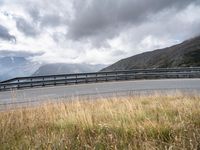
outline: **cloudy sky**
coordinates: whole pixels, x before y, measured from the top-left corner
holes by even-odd
[[[175,44],[192,37],[200,35],[200,0],[0,0],[0,50],[8,51],[27,52],[40,54],[33,57],[33,61],[50,62],[82,63],[99,64],[109,64],[123,58],[143,52],[156,49],[161,48]]]

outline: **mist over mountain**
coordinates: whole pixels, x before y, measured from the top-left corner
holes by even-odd
[[[48,75],[61,74],[78,73],[95,72],[100,70],[106,67],[105,65],[100,65],[80,64],[57,63],[49,64],[40,63],[35,61],[31,61],[34,56],[43,55],[40,53],[31,53],[23,51],[18,51],[0,50],[0,81],[2,81],[8,79],[17,77],[30,76],[37,76]]]
[[[67,74],[76,73],[80,73],[95,72],[100,70],[106,66],[104,65],[99,65],[101,64],[97,65],[83,64],[72,64],[60,63],[57,63],[53,64],[46,64],[41,66],[33,75],[34,76],[50,75],[61,74]]]
[[[200,36],[193,38],[183,42],[183,43],[172,46],[167,48],[155,50],[156,51],[147,52],[137,55],[127,58],[121,60],[111,65],[100,71],[104,71],[125,70],[137,69],[152,68],[162,68],[183,67],[195,67],[200,66]]]
[[[31,59],[32,57],[38,55],[42,55],[37,53],[32,53],[24,51],[16,51],[4,50],[0,50],[0,81],[16,77],[26,76],[30,76],[32,74],[39,68],[41,64],[40,63],[31,61]]]
[[[0,60],[0,79],[1,81],[4,80],[11,78],[25,76],[29,76],[39,68],[40,64],[35,62],[33,62],[29,60],[24,57],[12,57],[6,56],[8,57],[1,57]]]

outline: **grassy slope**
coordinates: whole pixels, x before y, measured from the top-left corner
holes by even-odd
[[[196,149],[200,148],[200,97],[196,96],[191,97],[178,94],[176,96],[164,95],[157,95],[150,96],[140,96],[119,98],[105,99],[94,101],[75,101],[66,103],[46,104],[36,108],[29,108],[4,112],[0,112],[0,149],[85,149],[166,149],[170,148],[177,149]]]
[[[138,69],[151,68],[165,68],[186,67],[196,67],[200,66],[200,36],[197,37],[186,41],[182,43],[169,47],[148,52],[147,52],[123,59],[109,66],[102,70],[103,71],[124,70]]]

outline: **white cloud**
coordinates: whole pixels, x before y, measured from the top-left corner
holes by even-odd
[[[83,63],[93,63],[91,64],[104,63],[109,64],[126,57],[143,52],[169,46],[180,42],[186,39],[200,34],[199,30],[200,26],[200,5],[198,5],[194,2],[186,0],[179,9],[180,0],[173,1],[169,1],[171,5],[166,4],[160,1],[159,7],[145,6],[144,0],[140,3],[134,1],[135,5],[140,4],[142,8],[148,8],[143,15],[141,10],[129,11],[118,9],[118,5],[109,12],[107,4],[101,4],[104,2],[93,2],[96,0],[88,0],[86,4],[79,0],[75,1],[71,0],[67,1],[59,0],[4,0],[4,4],[0,4],[0,25],[4,26],[8,29],[10,34],[15,36],[18,39],[16,44],[9,42],[0,40],[0,49],[19,51],[44,52],[44,54],[40,56],[36,56],[33,60],[37,61],[54,62]],[[124,5],[119,7],[128,9],[130,0],[122,1]],[[18,18],[24,19],[24,22],[20,21],[22,29],[17,28],[16,22]],[[31,36],[25,33],[33,33],[35,25],[37,25],[36,28],[37,36]],[[108,19],[112,18],[111,14],[118,14],[117,19],[113,21]],[[87,7],[91,6],[90,10],[80,10],[82,6]],[[81,38],[70,38],[69,33],[70,33],[74,36],[81,36]],[[92,14],[93,10],[98,11],[98,13]],[[83,17],[76,20],[77,15]],[[90,22],[88,24],[87,22],[88,17]],[[97,10],[98,7],[104,7]],[[150,0],[152,2],[158,0]],[[90,28],[90,23],[93,28]],[[137,13],[132,15],[133,12]],[[148,11],[150,12],[148,16]],[[82,12],[86,14],[81,14]]]

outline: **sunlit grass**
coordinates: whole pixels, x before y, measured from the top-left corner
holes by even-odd
[[[200,149],[200,96],[188,96],[178,93],[176,95],[158,94],[147,96],[130,96],[124,97],[93,100],[76,100],[64,103],[63,102],[53,103],[47,103],[37,107],[11,110],[0,113],[0,149]]]

